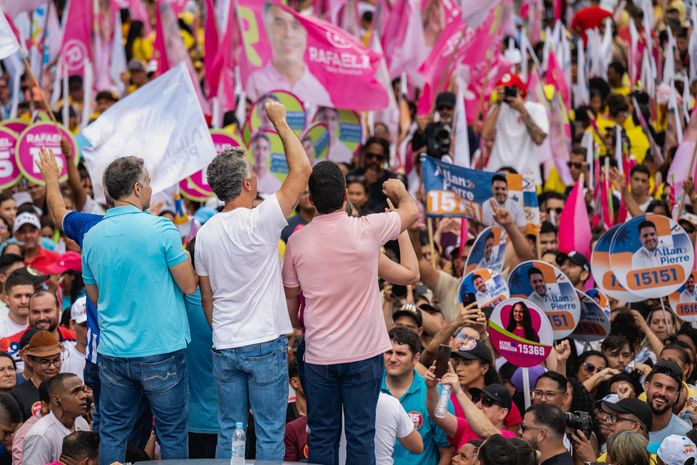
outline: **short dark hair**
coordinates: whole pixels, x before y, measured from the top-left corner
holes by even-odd
[[[636,164],[631,168],[630,173],[630,177],[634,174],[638,172],[638,173],[642,173],[649,177],[651,176],[650,170],[644,165],[642,164]]]
[[[50,397],[58,393],[64,386],[66,380],[73,377],[77,377],[77,375],[70,373],[58,373],[47,381],[47,390]]]
[[[586,157],[587,157],[587,148],[580,144],[573,144],[571,152],[571,154],[576,155],[580,155]]]
[[[50,295],[54,298],[56,307],[57,309],[60,305],[60,302],[56,293],[47,289],[39,288],[39,289],[35,291],[32,295],[29,300],[29,306],[31,310],[31,300],[36,297],[39,297],[46,294]]]
[[[383,138],[375,136],[372,136],[367,139],[363,145],[364,150],[367,147],[372,144],[376,144],[381,146],[383,150],[383,154],[386,159],[389,155],[390,151],[389,143]]]
[[[336,164],[330,161],[322,161],[313,167],[312,173],[309,179],[309,189],[312,202],[317,210],[321,214],[327,214],[341,209],[346,195],[346,181],[344,175]]]
[[[500,434],[491,435],[479,448],[478,455],[481,465],[517,465],[518,459],[517,460],[518,455],[514,446]]]
[[[413,355],[419,353],[421,348],[419,337],[414,331],[402,326],[394,326],[388,333],[391,342],[399,344],[408,345]]]
[[[526,410],[526,413],[532,413],[535,418],[535,422],[548,428],[560,438],[564,435],[566,428],[566,418],[564,412],[557,406],[550,404],[534,404]]]
[[[5,283],[5,292],[8,293],[14,287],[22,285],[29,285],[34,287],[34,282],[26,273],[16,272],[19,270],[15,270],[10,274]]]
[[[119,200],[129,196],[133,191],[134,184],[144,182],[145,167],[143,158],[131,156],[126,156],[118,158],[110,163],[107,167],[103,175],[103,184],[106,192],[111,199],[115,200]]]
[[[547,378],[557,383],[558,387],[559,387],[560,391],[566,392],[568,386],[568,382],[566,377],[554,371],[548,371],[541,374],[537,379],[536,386],[540,379]]]
[[[626,336],[618,334],[611,334],[605,338],[601,345],[601,351],[604,352],[615,350],[620,350],[626,345],[630,347],[633,351],[633,347],[629,340]]]
[[[548,221],[544,221],[541,225],[540,230],[540,234],[552,233],[556,234],[558,233],[558,229],[555,225]]]
[[[0,422],[7,424],[16,424],[22,422],[22,413],[20,407],[15,399],[10,395],[6,393],[0,393]]]
[[[688,364],[692,363],[691,358],[689,354],[687,349],[677,343],[665,345],[659,354],[659,360],[661,354],[666,350],[673,350],[678,352],[680,358],[683,364]]]
[[[625,72],[625,68],[623,64],[617,61],[612,61],[608,66],[609,69],[611,69],[620,75],[623,75]]]
[[[537,457],[535,449],[526,441],[519,437],[514,437],[507,440],[515,448],[517,455],[517,465],[537,465]]]
[[[536,274],[539,274],[544,276],[542,272],[539,268],[533,266],[529,269],[527,274],[529,279],[532,275]]]
[[[99,445],[100,441],[98,433],[90,431],[74,431],[63,438],[61,456],[72,458],[76,462],[77,462],[86,458],[96,458],[99,454]]]
[[[39,392],[39,400],[47,405],[49,405],[50,401],[50,396],[48,388],[49,381],[53,378],[50,378],[40,383],[38,390]]]
[[[647,228],[654,228],[652,229],[656,230],[656,228],[655,224],[651,221],[647,220],[644,220],[640,222],[637,229],[639,233],[640,233],[642,229]]]
[[[492,176],[491,183],[493,186],[494,182],[499,181],[506,183],[507,186],[507,179],[505,175],[499,174],[495,174]]]

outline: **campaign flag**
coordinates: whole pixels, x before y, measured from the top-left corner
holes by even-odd
[[[213,0],[205,0],[205,36],[204,45],[205,49],[204,58],[205,79],[208,87],[208,98],[216,97],[219,89],[220,73],[222,70],[222,55],[218,53],[219,49],[219,36],[214,7]]]
[[[423,155],[421,159],[424,187],[427,199],[426,214],[430,216],[469,218],[489,226],[486,211],[490,206],[486,206],[492,199],[492,179],[497,173],[471,169],[445,163],[434,158]],[[539,206],[533,181],[517,174],[506,174],[508,189],[508,199],[511,203],[506,202],[506,207],[512,215],[515,209],[523,210],[526,224],[535,226],[539,225]]]
[[[67,68],[69,75],[84,75],[84,70],[85,64],[88,60],[92,61],[93,54],[92,39],[94,20],[93,1],[82,0],[84,1],[70,1],[65,24],[70,26],[65,28],[61,49],[61,58],[63,63]]]
[[[425,41],[422,18],[419,4],[420,0],[404,0],[402,5],[403,11],[401,15],[396,14],[392,17],[398,17],[400,21],[392,36],[384,34],[382,44],[391,77],[397,77],[406,71],[414,81],[414,74],[419,66],[428,55],[428,51]]]
[[[82,151],[92,179],[96,197],[102,199],[102,175],[109,163],[127,153],[143,158],[151,176],[153,192],[159,192],[176,184],[181,180],[204,168],[215,155],[215,149],[205,119],[198,103],[194,85],[184,63],[182,63],[137,90],[112,106],[94,122],[80,132],[91,145]]]
[[[570,193],[562,211],[559,224],[559,250],[567,254],[573,251],[581,253],[586,257],[590,257],[591,229],[587,210],[584,198],[584,192],[583,179],[580,178]]]
[[[497,7],[501,0],[461,0],[462,15],[465,23],[474,28],[478,27],[485,21],[491,10],[495,7]]]
[[[316,18],[303,16],[275,0],[269,8],[264,8],[267,0],[238,0],[237,11],[244,51],[240,64],[247,97],[255,101],[263,94],[273,90],[287,90],[298,96],[302,101],[321,106],[359,111],[370,111],[385,108],[388,103],[388,91],[379,80],[377,76],[382,56],[364,46],[360,41],[338,27]]]
[[[695,166],[697,166],[697,162],[691,167],[694,149],[697,142],[697,112],[693,111],[689,122],[683,135],[682,141],[678,147],[669,170],[667,179],[671,180],[674,189],[682,193],[682,187],[685,180],[688,176],[692,176],[693,180],[695,179]]]
[[[0,8],[6,12],[9,16],[14,18],[21,13],[30,12],[47,4],[49,0],[5,0],[0,2]]]
[[[0,59],[4,59],[12,55],[17,52],[22,50],[20,43],[13,30],[8,19],[2,9],[0,9]]]

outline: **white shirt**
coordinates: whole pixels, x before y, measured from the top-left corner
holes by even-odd
[[[0,337],[8,337],[17,333],[27,328],[28,324],[29,323],[21,324],[16,323],[10,319],[9,314],[4,315],[0,316]]]
[[[281,277],[281,267],[278,251],[278,245],[282,229],[288,224],[275,194],[270,196],[254,209],[239,208],[217,214],[207,221],[197,234],[195,257],[196,272],[201,276],[209,277],[213,293],[213,313],[212,317],[213,345],[216,349],[229,349],[272,340],[283,334],[292,333]]]
[[[543,311],[547,310],[546,309],[546,302],[545,296],[541,296],[535,292],[534,291],[528,296],[527,300],[531,302],[539,309]]]
[[[36,422],[36,424],[30,429],[25,438],[23,447],[22,460],[23,465],[43,465],[59,460],[61,454],[63,438],[74,431],[89,431],[90,429],[85,419],[81,417],[77,417],[72,430],[67,429],[52,413],[50,413]]]
[[[526,224],[525,214],[523,209],[518,202],[510,198],[509,198],[502,204],[498,203],[495,198],[492,197],[483,203],[482,208],[482,223],[486,226],[493,226],[496,224],[493,216],[493,208],[491,204],[492,200],[495,202],[498,208],[502,208],[508,211],[512,217],[515,226],[520,228],[525,226]]]
[[[501,107],[496,123],[496,132],[494,144],[486,171],[497,171],[504,166],[510,166],[520,173],[532,172],[537,185],[542,183],[539,167],[540,146],[536,145],[530,136],[519,112],[508,105],[504,103]],[[545,134],[549,134],[549,120],[544,106],[538,103],[526,101],[524,105],[531,118]]]
[[[483,258],[477,265],[478,268],[487,268],[496,271],[501,271],[503,263],[497,251],[495,254],[492,250],[492,253],[489,259]]]
[[[301,101],[327,107],[333,107],[329,94],[322,84],[313,75],[306,66],[303,75],[293,86],[288,79],[276,70],[271,61],[267,65],[249,75],[246,87],[247,95],[251,100],[255,101],[264,94],[276,90],[284,90],[289,91],[296,95]]]
[[[632,270],[636,270],[643,269],[652,268],[661,266],[660,261],[661,256],[657,253],[658,251],[658,247],[652,252],[648,251],[643,245],[640,249],[635,252],[632,256]]]
[[[681,293],[680,292],[680,296],[679,303],[693,303],[697,302],[697,290],[691,292],[686,289],[686,290]]]
[[[61,373],[71,373],[77,375],[84,382],[83,374],[86,360],[86,354],[79,352],[74,344],[65,344],[65,348],[67,353],[61,365]]]
[[[399,438],[403,438],[410,434],[414,429],[414,424],[402,405],[398,399],[393,397],[388,394],[381,392],[377,403],[375,433],[375,449],[376,465],[393,465],[394,462],[392,456],[395,442]]]

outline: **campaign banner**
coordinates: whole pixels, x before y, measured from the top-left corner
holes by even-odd
[[[267,102],[279,102],[283,104],[286,109],[286,120],[290,128],[299,136],[306,127],[306,112],[302,101],[296,96],[290,92],[279,90],[275,90],[261,96],[254,104],[243,127],[242,134],[243,139],[247,145],[251,139],[252,135],[261,130],[268,130],[275,131],[273,125],[267,116],[264,106]]]
[[[244,51],[241,58],[242,81],[246,83],[246,95],[254,100],[271,91],[280,89],[289,91],[298,96],[303,102],[317,105],[361,111],[370,111],[385,108],[388,103],[388,90],[379,82],[377,75],[383,56],[367,48],[357,39],[338,27],[314,17],[303,16],[276,0],[237,0],[236,5],[239,25]]]
[[[50,148],[54,153],[60,174],[59,181],[64,182],[67,178],[67,172],[66,159],[60,144],[62,137],[67,140],[73,154],[77,154],[77,145],[71,133],[63,126],[57,123],[40,122],[32,124],[23,131],[17,140],[15,148],[15,161],[23,176],[32,183],[42,185],[44,184],[41,174],[36,162],[39,158],[40,148]],[[75,164],[78,164],[78,157],[74,157]]]
[[[320,107],[317,111],[312,119],[313,123],[322,123],[326,125],[328,130],[330,141],[330,149],[328,159],[335,162],[351,163],[353,157],[357,155],[360,149],[363,138],[363,130],[360,117],[356,112],[349,110],[342,110],[326,107]]]
[[[499,303],[493,311],[489,323],[489,335],[493,346],[507,361],[519,367],[529,368],[539,365],[544,362],[551,352],[553,348],[552,328],[544,313],[531,302],[525,299],[515,298]]]
[[[218,155],[229,148],[240,147],[244,148],[244,145],[238,136],[223,130],[210,129],[210,132],[216,154]],[[206,198],[211,198],[214,194],[209,185],[205,173],[205,168],[196,172],[189,177],[186,186],[186,190],[182,192],[184,196],[190,198],[190,189],[197,191]]]
[[[669,301],[672,308],[678,317],[682,320],[688,322],[692,322],[697,321],[697,293],[695,289],[695,284],[697,280],[697,271],[693,271],[688,277],[687,280],[683,286],[669,296]]]
[[[190,177],[181,180],[178,184],[179,191],[183,197],[189,200],[196,202],[204,202],[208,200],[211,196],[203,193],[197,189]]]
[[[577,291],[581,305],[581,310],[578,324],[571,336],[575,340],[588,342],[601,340],[608,336],[610,332],[610,322],[608,316],[595,298],[580,291]]]
[[[539,226],[539,208],[534,181],[521,175],[489,172],[465,168],[440,161],[434,158],[423,155],[421,159],[423,180],[427,199],[426,212],[429,216],[448,217],[466,217],[477,221],[487,226],[494,226],[492,202],[503,206],[513,217],[516,226],[521,227],[527,225],[530,233]],[[505,179],[504,186],[500,186],[501,181],[497,181],[502,175]]]
[[[319,162],[325,160],[327,160],[331,149],[331,143],[327,125],[323,123],[315,123],[304,131],[300,138],[304,148],[313,166]]]
[[[21,177],[21,173],[16,163],[15,155],[15,151],[17,139],[17,134],[5,127],[0,127],[0,189],[6,189],[16,184]]]
[[[621,225],[616,225],[601,235],[596,244],[591,256],[591,272],[597,286],[609,297],[625,302],[632,303],[644,300],[644,298],[625,289],[615,275],[610,263],[610,246],[614,237]]]
[[[610,302],[608,296],[602,291],[596,288],[592,288],[594,289],[589,289],[586,293],[598,304],[609,319],[611,312]]]
[[[485,268],[481,268],[468,273],[461,282],[458,297],[459,303],[467,305],[475,300],[479,308],[489,315],[495,306],[499,303],[509,299],[510,295],[509,289],[505,279],[502,275],[495,271]]]
[[[279,135],[274,131],[263,130],[256,133],[252,138],[248,146],[247,157],[257,177],[257,188],[259,193],[268,194],[272,194],[279,190],[288,173],[288,168],[282,141]]]
[[[620,226],[610,245],[610,264],[621,284],[631,292],[644,298],[658,298],[666,296],[678,290],[687,280],[693,270],[694,258],[694,249],[689,237],[682,227],[671,219],[661,215],[647,214],[632,219]]]
[[[9,129],[17,134],[21,134],[30,124],[21,119],[17,118],[18,119],[9,119],[0,121],[0,127],[4,127]]]
[[[572,333],[578,324],[581,309],[580,301],[575,289],[566,275],[557,268],[544,261],[534,260],[523,262],[513,269],[509,277],[509,288],[512,297],[520,297],[526,299],[545,312],[552,326],[555,340],[563,339]]]
[[[465,266],[465,273],[469,273],[478,268],[487,268],[500,273],[503,270],[507,237],[505,231],[499,226],[493,226],[485,229],[479,234],[471,248]]]

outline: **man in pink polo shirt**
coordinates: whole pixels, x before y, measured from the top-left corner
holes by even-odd
[[[308,406],[308,424],[311,431],[308,462],[329,465],[338,465],[338,451],[343,409],[347,442],[347,465],[374,465],[375,414],[383,368],[383,353],[391,347],[380,305],[377,273],[380,248],[386,241],[394,239],[418,218],[417,207],[400,180],[390,179],[383,184],[383,191],[398,208],[394,212],[369,215],[359,218],[349,217],[346,212],[347,193],[345,177],[335,163],[324,161],[315,166],[309,180],[310,198],[318,213],[308,225],[293,234],[288,241],[283,268],[283,279],[291,320],[298,327],[298,296],[302,291],[305,301],[303,319],[305,330],[305,383]]]

